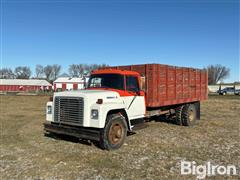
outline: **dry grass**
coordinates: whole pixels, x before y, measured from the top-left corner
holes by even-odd
[[[0,96],[1,130],[1,160],[0,165],[1,169],[1,179],[66,179],[129,179],[183,179],[196,178],[193,176],[181,176],[179,165],[181,160],[195,161],[200,164],[206,161],[210,161],[216,164],[231,164],[240,165],[240,146],[239,142],[240,132],[240,123],[239,116],[240,112],[239,97],[233,96],[222,97],[218,96],[210,97],[208,101],[202,103],[202,119],[195,127],[181,127],[170,123],[153,121],[149,123],[149,127],[139,131],[135,134],[127,137],[126,142],[122,148],[116,151],[103,151],[91,143],[79,141],[74,139],[61,139],[46,137],[43,134],[43,124],[45,117],[45,107],[48,97],[34,96]],[[215,177],[219,179],[224,177]]]

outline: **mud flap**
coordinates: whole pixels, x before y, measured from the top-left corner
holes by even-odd
[[[196,109],[196,119],[199,120],[200,120],[200,102],[198,101],[199,102],[195,102],[194,105]]]

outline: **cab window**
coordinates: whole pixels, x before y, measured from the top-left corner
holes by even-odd
[[[126,90],[129,91],[135,92],[139,92],[138,78],[134,76],[126,76]]]
[[[89,88],[110,88],[122,90],[124,89],[124,80],[123,75],[117,74],[94,74],[92,75],[91,75],[89,80],[88,87]]]

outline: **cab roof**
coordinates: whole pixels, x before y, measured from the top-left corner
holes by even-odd
[[[134,71],[123,70],[115,69],[100,69],[98,70],[91,71],[93,72],[90,74],[115,74],[130,75],[135,75],[135,76],[139,75],[139,73]]]

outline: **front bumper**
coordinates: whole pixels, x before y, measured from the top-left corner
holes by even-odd
[[[60,124],[59,123],[55,123],[45,122],[44,124],[44,128],[45,132],[55,133],[58,134],[62,134],[71,136],[83,139],[86,139],[99,141],[100,139],[100,130],[102,130],[98,128],[80,127],[73,126]]]

